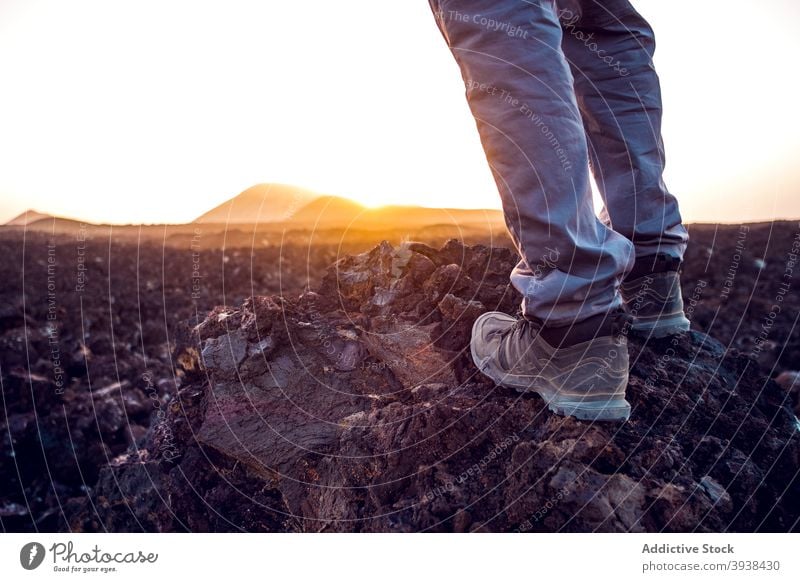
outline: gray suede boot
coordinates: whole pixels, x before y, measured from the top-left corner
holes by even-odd
[[[633,269],[621,284],[621,292],[626,311],[632,316],[631,331],[639,335],[655,338],[659,338],[687,331],[691,325],[684,312],[679,273],[680,260],[667,254],[660,254],[652,257],[640,257]]]
[[[584,322],[561,328],[548,328],[528,319],[518,319],[501,312],[483,313],[475,322],[472,331],[471,348],[472,358],[479,370],[497,384],[523,391],[535,392],[543,398],[551,411],[564,416],[574,416],[581,420],[618,421],[629,419],[631,407],[625,398],[628,375],[628,356],[626,339],[621,333],[625,315],[618,312],[596,316]]]

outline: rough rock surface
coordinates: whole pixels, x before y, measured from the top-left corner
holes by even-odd
[[[296,298],[252,297],[236,308],[217,308],[202,321],[192,321],[178,338],[175,354],[181,384],[162,421],[152,424],[144,438],[100,471],[98,482],[85,499],[73,498],[65,509],[71,530],[89,531],[719,531],[786,531],[798,528],[800,513],[800,440],[787,393],[759,372],[755,362],[698,331],[646,344],[630,339],[632,420],[623,424],[594,424],[551,415],[538,397],[496,387],[474,369],[467,352],[471,323],[484,310],[515,312],[519,300],[507,279],[516,259],[510,249],[464,246],[452,241],[439,250],[415,242],[395,248],[385,243],[364,254],[342,258],[328,273],[319,289]]]

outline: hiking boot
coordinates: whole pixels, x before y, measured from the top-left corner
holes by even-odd
[[[680,282],[680,260],[666,253],[638,259],[633,269],[622,282],[620,289],[626,311],[632,316],[631,331],[648,337],[660,338],[690,330],[690,321],[685,317]]]
[[[572,416],[582,420],[613,421],[628,420],[631,407],[624,397],[628,378],[628,361],[627,342],[621,331],[625,314],[618,311],[612,314],[603,314],[573,325],[560,328],[549,328],[528,319],[518,319],[501,312],[483,313],[473,324],[471,343],[472,358],[479,370],[497,384],[525,392],[536,392],[544,399],[549,409],[559,415]]]

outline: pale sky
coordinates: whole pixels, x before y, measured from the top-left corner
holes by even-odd
[[[499,207],[498,197],[465,102],[460,74],[434,23],[426,0],[201,1],[195,0],[0,0],[0,223],[28,208],[96,222],[186,222],[257,182],[283,182],[351,197],[370,204],[395,203],[450,207]],[[668,186],[679,198],[686,221],[732,222],[800,216],[800,123],[796,101],[800,88],[796,71],[800,53],[800,1],[785,0],[634,0],[634,4],[655,28],[658,46],[656,59],[664,94]]]

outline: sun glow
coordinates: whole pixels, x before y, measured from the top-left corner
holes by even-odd
[[[378,199],[374,199],[370,197],[366,197],[348,196],[349,198],[368,209],[376,209],[381,208],[387,206],[386,202]]]

